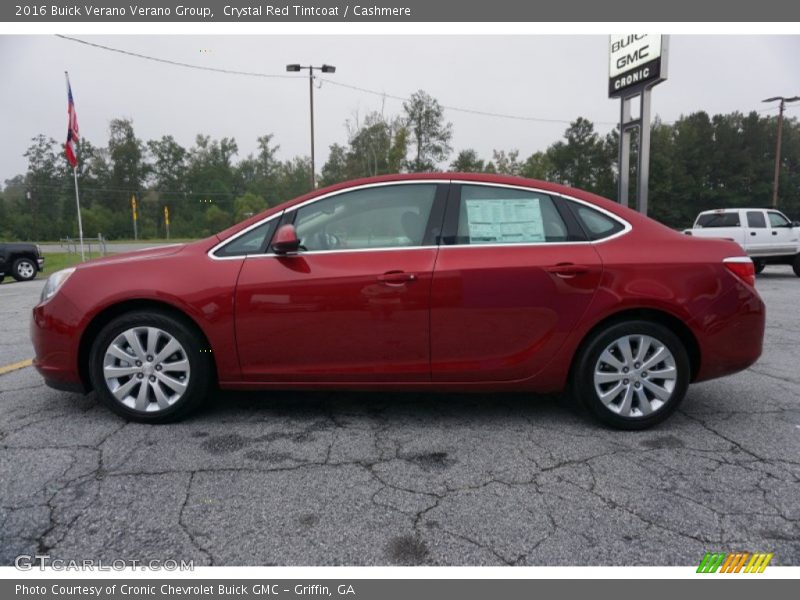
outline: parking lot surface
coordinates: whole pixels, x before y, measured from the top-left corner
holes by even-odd
[[[787,267],[768,267],[756,284],[768,307],[768,321],[764,357],[746,373],[693,386],[679,412],[658,428],[640,433],[607,430],[559,399],[500,394],[462,395],[356,393],[220,393],[207,409],[181,423],[158,427],[124,422],[93,398],[48,389],[30,366],[0,376],[0,564],[12,564],[17,555],[37,552],[64,559],[185,559],[200,565],[697,565],[706,551],[774,551],[773,564],[800,564],[800,372],[798,368],[800,280]],[[0,284],[0,366],[33,357],[27,331],[29,312],[44,282]]]

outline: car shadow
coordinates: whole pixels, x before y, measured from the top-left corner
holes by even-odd
[[[555,395],[535,395],[528,393],[491,393],[324,391],[261,391],[243,392],[217,391],[212,396],[204,409],[193,418],[215,420],[259,420],[276,416],[301,419],[324,417],[335,419],[356,418],[360,417],[394,419],[413,418],[414,420],[491,418],[506,415],[545,422],[556,420],[578,420],[590,423],[589,419],[571,398]]]

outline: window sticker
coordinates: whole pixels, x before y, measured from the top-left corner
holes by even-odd
[[[538,198],[515,198],[511,199],[493,199],[489,200],[471,199],[466,200],[468,231],[471,243],[527,243],[544,242],[545,238],[541,207]]]

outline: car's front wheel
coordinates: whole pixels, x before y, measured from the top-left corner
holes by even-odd
[[[800,277],[800,254],[796,254],[792,262],[792,265],[794,273],[799,277]]]
[[[25,258],[20,258],[15,261],[12,268],[12,277],[18,281],[28,281],[33,279],[36,277],[37,269],[36,265],[31,259]]]
[[[177,421],[199,407],[208,395],[211,382],[212,364],[201,337],[190,324],[165,312],[134,311],[120,316],[108,323],[101,331],[95,340],[89,356],[89,373],[97,396],[115,412],[128,419],[140,422],[153,423]]]
[[[617,323],[593,334],[584,346],[578,358],[574,372],[573,389],[581,402],[601,421],[614,428],[632,430],[648,428],[662,421],[675,411],[686,394],[690,377],[690,365],[686,350],[680,339],[666,327],[653,322],[637,320]]]
[[[759,274],[763,271],[766,266],[766,261],[763,259],[754,259],[753,261],[754,265],[754,269],[756,274]]]

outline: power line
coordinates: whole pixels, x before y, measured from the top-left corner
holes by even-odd
[[[60,34],[55,35],[59,38],[96,48],[129,56],[185,68],[227,74],[266,78],[295,79],[305,79],[305,77],[277,74],[271,74],[210,67],[165,59],[111,47]],[[500,113],[442,104],[442,108],[452,111],[481,116],[532,122],[562,124],[570,124],[573,120],[563,119],[557,119]],[[409,101],[410,98],[341,82],[337,80],[319,77],[321,81],[336,86],[360,92],[403,102]],[[593,121],[597,124],[615,126],[617,122]]]
[[[256,72],[241,71],[203,66],[160,58],[120,49],[107,46],[64,35],[60,34],[54,34],[59,38],[96,48],[129,56],[180,67],[198,70],[210,71],[220,73],[255,77],[268,78],[296,79],[298,77],[281,74],[268,74]]]
[[[544,117],[534,117],[491,112],[480,110],[441,104],[442,108],[453,111],[483,116],[537,122],[564,124],[570,124],[573,120],[542,118]],[[395,100],[405,102],[410,100],[410,98],[386,93],[350,84],[343,83],[337,80],[319,77],[320,80],[332,85]],[[608,125],[616,125],[616,122],[592,121],[597,124]]]

